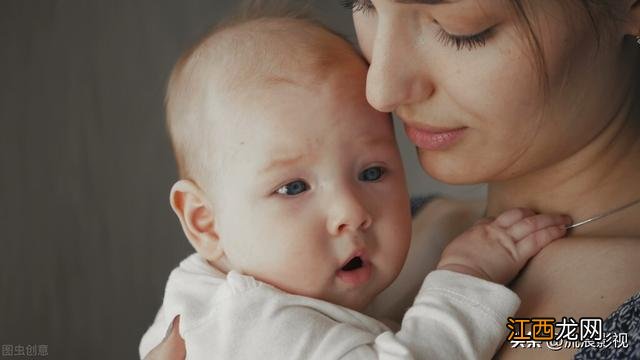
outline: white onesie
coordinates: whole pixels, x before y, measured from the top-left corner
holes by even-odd
[[[412,305],[405,314],[399,331],[395,332],[380,321],[350,309],[321,300],[286,293],[265,283],[233,271],[226,275],[211,266],[196,253],[181,262],[180,266],[172,271],[167,284],[163,304],[154,321],[141,340],[139,351],[142,359],[161,342],[173,318],[181,315],[179,332],[185,341],[188,359],[260,360],[311,359],[490,359],[505,339],[507,317],[513,315],[519,305],[518,296],[504,286],[466,275],[442,270],[433,271],[426,277]]]

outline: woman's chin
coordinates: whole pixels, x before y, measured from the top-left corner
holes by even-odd
[[[490,178],[487,171],[483,171],[477,164],[469,162],[468,159],[462,161],[458,158],[450,157],[445,154],[430,154],[423,150],[418,150],[418,158],[422,168],[431,177],[441,182],[452,185],[470,185],[487,182]]]

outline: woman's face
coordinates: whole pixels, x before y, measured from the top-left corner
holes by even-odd
[[[408,136],[417,146],[421,165],[435,178],[450,183],[471,183],[511,179],[557,163],[586,147],[617,113],[628,91],[631,65],[628,52],[634,51],[628,41],[623,43],[625,30],[622,24],[601,31],[600,42],[586,11],[581,5],[562,1],[530,1],[526,9],[544,55],[548,86],[544,91],[544,72],[536,64],[537,55],[532,48],[526,28],[508,0],[467,0],[427,1],[374,0],[354,2],[354,21],[360,45],[370,64],[367,81],[367,99],[379,111],[393,111],[403,121]]]

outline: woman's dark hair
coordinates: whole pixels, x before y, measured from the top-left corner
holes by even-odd
[[[576,21],[588,21],[592,28],[599,45],[603,35],[614,25],[618,22],[623,20],[620,7],[615,0],[557,0],[563,7],[563,11],[573,14],[577,11],[582,11],[584,16],[571,16],[570,18]],[[528,44],[532,52],[532,60],[540,75],[540,81],[543,91],[547,91],[549,83],[549,77],[546,71],[546,64],[540,39],[536,36],[535,25],[536,20],[532,16],[533,12],[529,8],[530,5],[539,0],[512,0],[513,11],[522,19],[521,29],[527,36]]]

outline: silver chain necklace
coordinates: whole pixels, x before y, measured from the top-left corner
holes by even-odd
[[[613,209],[607,211],[590,218],[581,221],[565,227],[566,229],[570,229],[578,227],[594,221],[596,221],[606,217],[610,215],[628,208],[639,203],[640,203],[640,199],[636,199],[636,200]]]

